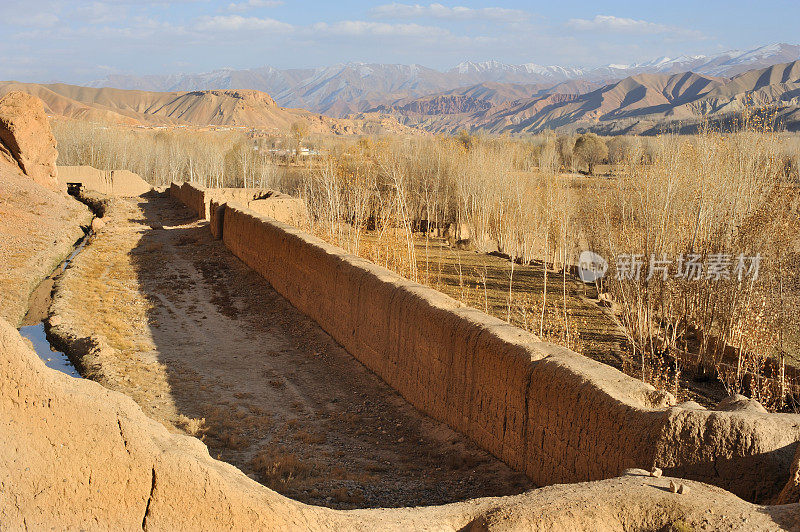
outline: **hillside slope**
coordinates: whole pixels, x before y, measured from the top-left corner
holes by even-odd
[[[15,89],[31,93],[42,99],[49,114],[74,118],[125,124],[250,127],[275,132],[287,132],[296,121],[306,122],[310,133],[357,134],[410,133],[421,130],[437,133],[452,133],[463,130],[497,133],[533,133],[548,129],[589,130],[607,134],[632,133],[654,133],[666,127],[673,129],[695,128],[702,120],[725,121],[748,107],[773,109],[784,127],[790,130],[800,129],[800,60],[745,72],[728,79],[689,72],[673,74],[639,74],[602,86],[586,81],[569,81],[555,85],[483,83],[415,98],[395,98],[391,103],[371,107],[366,112],[341,120],[303,110],[280,107],[268,94],[253,90],[201,90],[186,92],[156,92],[84,87],[60,84],[43,85],[8,82],[0,83],[0,95]]]
[[[16,90],[35,95],[43,101],[48,114],[86,120],[119,124],[138,125],[240,126],[280,132],[288,131],[295,122],[304,121],[312,133],[357,134],[368,132],[408,132],[393,117],[367,113],[355,119],[335,119],[301,109],[289,109],[278,106],[273,98],[263,92],[252,90],[214,90],[182,92],[157,92],[85,87],[63,84],[44,85],[28,83],[1,82],[0,95]]]
[[[0,125],[4,125],[0,139],[0,217],[3,221],[0,227],[0,319],[16,325],[25,317],[31,292],[72,250],[74,243],[85,235],[82,227],[90,224],[92,216],[88,208],[52,185],[50,171],[41,169],[51,166],[54,174],[56,153],[48,121],[44,118],[40,104],[24,94],[14,94],[0,101]]]
[[[550,129],[587,129],[609,134],[622,133],[652,133],[664,127],[695,125],[705,119],[713,121],[725,120],[747,108],[768,108],[774,110],[783,126],[790,130],[800,129],[800,60],[746,72],[728,79],[687,72],[676,74],[639,74],[581,94],[580,86],[570,92],[560,93],[551,89],[530,97],[496,104],[490,99],[448,100],[446,95],[433,95],[397,105],[377,108],[372,110],[392,113],[404,124],[436,132],[452,133],[463,129],[496,133],[530,133]]]

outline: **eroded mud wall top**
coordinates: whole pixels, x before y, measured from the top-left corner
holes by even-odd
[[[787,480],[796,442],[800,439],[800,416],[686,409],[674,405],[672,397],[600,363],[565,349],[538,341],[535,336],[460,303],[436,291],[410,281],[296,229],[237,205],[227,204],[222,222],[222,235],[225,245],[266,279],[295,306],[315,320],[345,348],[425,413],[448,424],[542,485],[613,477],[630,467],[664,467],[672,474],[716,484],[752,500],[765,501],[777,495]]]
[[[218,205],[222,205],[226,203],[235,203],[243,205],[261,214],[291,225],[302,228],[308,226],[309,217],[307,208],[303,200],[270,189],[254,188],[207,188],[191,183],[178,184],[174,182],[170,187],[170,194],[181,201],[202,219],[211,220],[212,216],[212,202]]]
[[[671,479],[634,475],[593,483],[557,486],[510,497],[488,498],[434,507],[338,511],[304,505],[284,497],[256,483],[234,467],[212,459],[203,444],[195,438],[169,433],[164,426],[146,417],[132,399],[87,380],[73,378],[45,366],[14,329],[0,319],[0,459],[0,520],[7,529],[112,530],[369,530],[549,530],[556,531],[589,530],[607,531],[662,530],[678,522],[689,528],[768,530],[797,527],[799,521],[798,504],[767,508],[751,505],[725,492],[692,482],[690,497],[671,493],[666,489]]]
[[[0,155],[4,154],[7,160],[13,160],[25,174],[38,184],[53,189],[58,187],[57,178],[56,160],[58,156],[56,145],[42,101],[36,97],[20,91],[12,91],[0,99]]]

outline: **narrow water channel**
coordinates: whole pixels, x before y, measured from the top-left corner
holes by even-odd
[[[36,352],[49,368],[56,369],[73,377],[79,378],[81,377],[66,355],[62,352],[56,350],[52,347],[47,339],[44,327],[44,322],[42,321],[34,325],[22,326],[19,330],[20,334],[31,341]]]
[[[71,261],[85,246],[91,234],[87,234],[76,244],[75,248],[67,258],[45,279],[39,285],[30,296],[28,310],[19,330],[21,335],[31,341],[36,352],[48,367],[61,371],[66,374],[76,378],[81,377],[69,358],[62,352],[52,347],[45,332],[45,324],[52,297],[52,292],[55,279],[68,268]]]

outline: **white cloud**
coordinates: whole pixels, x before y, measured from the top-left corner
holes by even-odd
[[[102,0],[106,3],[113,4],[144,6],[148,6],[152,5],[156,6],[160,6],[172,4],[183,4],[200,3],[207,0]]]
[[[284,4],[284,2],[280,0],[249,0],[242,2],[229,4],[228,9],[232,11],[244,11],[257,8],[266,8],[277,7]]]
[[[680,35],[688,37],[701,38],[703,34],[700,32],[651,22],[643,20],[639,20],[608,15],[597,15],[592,19],[571,19],[567,22],[567,26],[575,30],[586,31],[596,31],[616,33],[649,34],[671,34]]]
[[[379,6],[370,10],[370,15],[375,18],[385,18],[390,19],[431,17],[429,18],[464,20],[469,19],[477,19],[510,22],[517,22],[528,18],[529,14],[521,10],[495,7],[473,8],[460,6],[448,7],[437,3],[433,3],[428,5],[391,3]]]
[[[253,30],[279,32],[287,33],[292,31],[295,28],[290,24],[269,18],[244,17],[237,15],[229,15],[227,16],[201,17],[196,25],[196,29],[203,31],[224,32]]]
[[[54,13],[45,13],[41,12],[36,14],[16,13],[8,14],[2,22],[4,24],[16,26],[39,28],[49,28],[54,26],[59,22],[59,18]]]
[[[15,33],[12,38],[26,42],[37,41],[44,41],[51,42],[55,40],[74,43],[87,42],[95,45],[99,42],[105,40],[130,43],[145,43],[155,45],[177,39],[185,39],[192,36],[183,26],[176,26],[164,21],[145,17],[132,17],[125,26],[97,25],[84,25],[80,26],[60,25],[54,28],[28,30]],[[57,49],[51,48],[47,52],[51,54]],[[64,48],[57,48],[62,53]]]
[[[127,6],[105,2],[93,2],[87,5],[74,7],[74,13],[82,20],[92,24],[103,24],[116,22],[120,22],[126,18],[127,10]]]
[[[310,28],[315,32],[331,35],[352,36],[363,36],[367,35],[382,36],[397,36],[426,37],[448,35],[451,33],[443,28],[431,26],[425,26],[412,23],[406,24],[391,24],[379,22],[359,21],[342,21],[331,24],[325,23],[314,23]]]

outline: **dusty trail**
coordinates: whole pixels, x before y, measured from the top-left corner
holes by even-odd
[[[84,251],[61,282],[60,296],[69,312],[57,319],[76,324],[82,336],[99,336],[109,347],[95,363],[96,379],[133,397],[150,416],[203,438],[212,454],[241,468],[247,474],[282,493],[305,502],[341,508],[438,504],[483,496],[513,494],[532,487],[527,479],[450,429],[423,416],[340,347],[312,321],[300,313],[210,236],[205,222],[198,222],[171,198],[156,195],[117,202],[107,215],[109,224]]]

